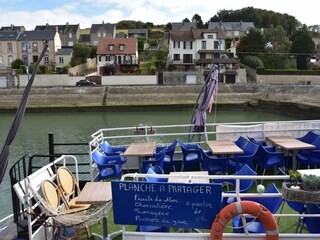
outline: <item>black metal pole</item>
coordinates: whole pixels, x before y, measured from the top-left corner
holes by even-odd
[[[50,162],[53,162],[55,158],[54,157],[54,134],[52,133],[48,133],[48,144],[49,148]]]

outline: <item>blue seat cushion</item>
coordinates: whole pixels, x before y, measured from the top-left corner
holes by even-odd
[[[194,153],[191,153],[187,155],[186,160],[187,161],[193,161],[198,159],[198,155]]]

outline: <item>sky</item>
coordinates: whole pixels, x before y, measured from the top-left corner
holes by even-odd
[[[313,25],[320,24],[319,9],[319,4],[318,0],[307,0],[303,1],[285,0],[225,0],[221,1],[215,0],[125,0],[47,0],[43,1],[35,0],[0,0],[0,26],[9,26],[12,24],[16,26],[24,26],[28,30],[33,30],[36,25],[44,25],[47,23],[51,25],[62,25],[68,22],[71,24],[80,24],[81,29],[88,28],[94,23],[116,23],[122,20],[132,20],[146,22],[151,22],[155,24],[166,24],[169,22],[180,22],[186,17],[190,19],[196,14],[200,15],[203,22],[206,22],[220,10],[235,10],[247,7],[251,7],[263,9],[281,13],[286,13],[293,16],[302,23],[308,25]]]

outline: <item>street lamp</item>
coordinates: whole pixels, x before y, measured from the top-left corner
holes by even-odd
[[[29,69],[29,53],[28,55],[29,49],[29,44],[28,40],[25,41],[26,53],[26,62],[27,66],[26,67],[27,76],[28,82],[30,78]]]

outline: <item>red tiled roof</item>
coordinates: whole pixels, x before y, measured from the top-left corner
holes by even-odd
[[[99,41],[97,49],[97,55],[117,55],[132,54],[136,54],[137,50],[137,39],[135,38],[101,38]],[[114,45],[113,50],[109,50],[109,45]],[[120,45],[124,45],[124,50],[120,50]]]

